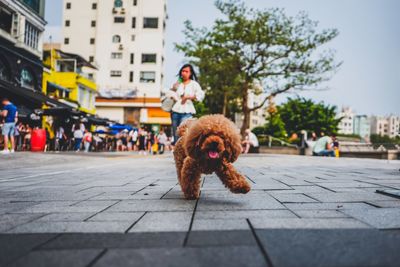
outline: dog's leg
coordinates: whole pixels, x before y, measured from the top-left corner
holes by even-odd
[[[181,176],[183,164],[185,157],[186,157],[185,152],[182,146],[182,141],[180,138],[176,144],[174,152],[173,151],[174,156],[177,173],[178,179],[178,181],[181,185]]]
[[[181,187],[183,192],[186,199],[196,199],[199,197],[200,191],[201,173],[197,164],[195,160],[189,157],[187,157],[184,161],[181,174]]]
[[[221,168],[216,171],[216,173],[221,180],[225,186],[229,188],[231,192],[236,193],[242,193],[244,194],[250,191],[251,188],[245,177],[238,173],[232,164],[227,162],[224,162],[221,167]]]

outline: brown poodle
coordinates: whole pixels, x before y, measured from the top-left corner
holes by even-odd
[[[209,174],[215,172],[221,180],[225,186],[229,188],[233,193],[246,193],[250,190],[250,186],[245,177],[238,173],[232,164],[238,157],[241,152],[241,141],[239,133],[237,129],[233,123],[222,115],[207,115],[197,120],[191,119],[185,121],[178,129],[178,133],[180,137],[176,143],[174,151],[175,164],[177,169],[178,179],[186,199],[198,199],[200,192],[201,173]]]

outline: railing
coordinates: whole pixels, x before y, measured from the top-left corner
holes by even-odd
[[[267,146],[271,148],[274,141],[280,144],[280,146],[284,146],[296,148],[299,147],[295,144],[291,144],[283,140],[269,135],[262,134],[257,136],[259,139],[260,144],[265,144],[265,142],[267,142]]]

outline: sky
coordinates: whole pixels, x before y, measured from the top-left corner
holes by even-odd
[[[349,106],[358,114],[375,115],[400,114],[400,17],[397,13],[400,9],[400,0],[338,0],[334,1],[308,0],[245,0],[247,6],[259,9],[278,7],[284,8],[288,15],[295,15],[301,11],[307,12],[310,18],[319,22],[319,29],[330,28],[337,28],[340,34],[326,47],[336,49],[336,59],[344,63],[330,81],[324,84],[329,90],[319,91],[299,92],[299,96],[313,99],[318,102],[322,101],[327,104],[334,105],[339,109],[344,106]],[[183,55],[175,51],[175,43],[180,43],[184,41],[183,29],[185,20],[191,20],[195,27],[211,27],[216,18],[224,18],[214,6],[214,0],[167,0],[168,17],[166,35],[165,68],[165,82],[164,87],[168,87],[175,81],[177,72],[182,64],[186,62]],[[61,41],[62,0],[46,0],[46,19],[48,23],[45,34],[45,43],[49,40],[48,36],[52,35],[53,42]],[[296,96],[292,95],[283,95],[276,99],[279,104],[289,96]]]

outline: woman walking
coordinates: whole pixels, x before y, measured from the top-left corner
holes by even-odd
[[[185,120],[193,117],[196,112],[193,101],[202,101],[205,95],[204,92],[197,81],[197,77],[194,70],[192,65],[188,64],[184,64],[181,68],[178,74],[179,80],[173,86],[171,90],[177,93],[170,96],[176,100],[176,102],[172,109],[172,115],[171,115],[174,140],[174,145],[178,138],[177,131],[177,127]]]

